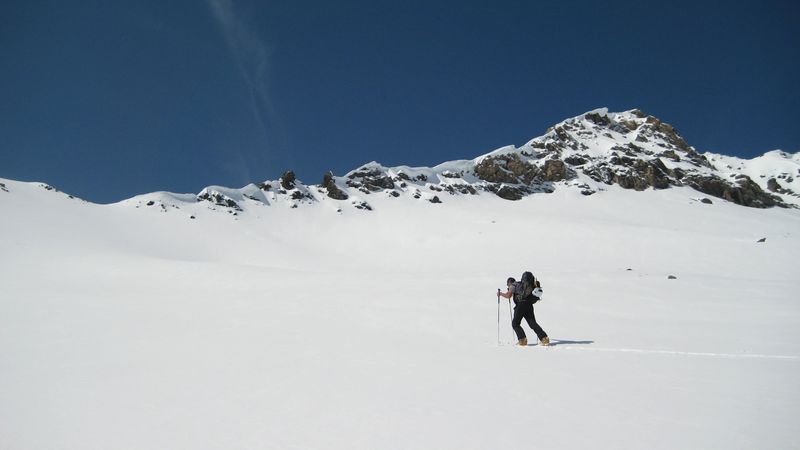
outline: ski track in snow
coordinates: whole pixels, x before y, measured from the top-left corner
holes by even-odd
[[[546,348],[550,349],[556,347],[560,350],[570,350],[595,352],[623,353],[669,355],[696,357],[731,358],[732,359],[764,359],[794,361],[800,361],[800,356],[792,355],[779,355],[740,353],[691,352],[674,350],[641,349],[625,348],[590,348],[586,347],[584,342],[580,347],[565,343],[560,343],[554,338],[551,345]],[[518,347],[516,343],[504,342],[495,345],[503,347]],[[530,344],[526,347],[543,347],[539,344]]]
[[[729,358],[740,359],[769,359],[795,361],[800,361],[800,356],[784,355],[751,354],[745,353],[736,354],[728,353],[696,352],[669,350],[634,349],[626,348],[589,348],[559,345],[556,343],[551,346],[564,350],[576,350],[581,351],[604,352],[632,353],[649,354],[675,355],[680,356],[703,357]]]

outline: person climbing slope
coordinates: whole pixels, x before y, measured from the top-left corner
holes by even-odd
[[[527,337],[521,325],[523,317],[530,327],[536,334],[542,346],[550,346],[550,341],[547,334],[536,321],[533,305],[541,299],[542,291],[540,284],[530,272],[525,272],[522,276],[521,281],[517,282],[512,276],[507,279],[507,291],[504,293],[498,289],[497,295],[509,299],[513,299],[515,304],[512,322],[512,327],[518,340],[518,345],[523,346],[527,346]]]

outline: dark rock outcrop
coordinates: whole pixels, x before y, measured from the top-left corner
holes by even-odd
[[[608,126],[611,122],[609,118],[605,115],[601,115],[597,113],[589,113],[584,116],[587,120],[599,126]]]
[[[639,128],[640,135],[643,135],[651,139],[658,138],[679,149],[684,152],[688,152],[692,150],[691,148],[680,135],[676,129],[670,125],[661,121],[653,116],[648,116],[644,125]]]
[[[314,200],[314,197],[310,194],[306,192],[303,192],[298,190],[292,193],[291,198],[294,200]]]
[[[345,200],[349,198],[347,194],[340,189],[339,189],[334,180],[332,172],[328,172],[323,176],[322,186],[327,192],[327,197],[337,200]]]
[[[566,180],[574,177],[574,174],[563,161],[555,159],[546,161],[543,168],[542,178],[546,181],[554,182]]]
[[[669,187],[671,183],[670,177],[671,173],[669,169],[664,164],[660,159],[657,158],[649,161],[638,159],[634,165],[634,170],[646,181],[647,185],[651,186],[657,189],[664,189]]]
[[[564,162],[572,166],[581,166],[587,163],[591,159],[587,156],[575,155],[564,158]]]
[[[528,185],[533,182],[536,177],[539,173],[539,169],[535,166],[521,159],[519,155],[515,154],[508,154],[504,155],[487,157],[475,166],[475,174],[479,179],[493,183],[523,184]]]
[[[767,189],[772,192],[779,193],[781,193],[783,190],[780,185],[775,178],[770,178],[768,181],[767,185]]]
[[[741,176],[737,181],[736,185],[730,183],[715,176],[691,175],[687,175],[685,179],[686,184],[703,193],[730,201],[740,205],[761,208],[777,206],[787,207],[777,196],[763,191],[760,187],[747,176]]]
[[[347,185],[357,189],[367,194],[387,189],[394,189],[395,187],[393,180],[380,170],[374,169],[363,168],[348,176]]]
[[[517,187],[499,184],[488,185],[487,189],[503,199],[515,201],[521,199],[530,193],[529,189],[522,187]]]
[[[444,185],[443,189],[448,192],[452,195],[458,194],[469,195],[475,195],[479,192],[472,186],[468,184],[455,184],[453,185]]]
[[[296,177],[293,171],[290,170],[283,173],[280,180],[281,187],[286,190],[290,190],[295,188]]]
[[[233,200],[222,194],[217,192],[209,193],[208,191],[197,196],[197,201],[208,201],[213,203],[216,205],[234,209],[238,211],[242,211],[241,207]]]

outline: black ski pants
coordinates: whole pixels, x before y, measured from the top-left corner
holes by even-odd
[[[533,305],[531,302],[523,301],[516,304],[514,311],[512,322],[512,327],[516,335],[518,340],[527,337],[521,325],[522,318],[524,318],[530,327],[536,334],[539,339],[541,339],[547,336],[546,332],[537,324],[535,317]]]

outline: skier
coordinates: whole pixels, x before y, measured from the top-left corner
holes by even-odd
[[[544,330],[537,324],[534,312],[533,303],[539,299],[533,295],[529,295],[527,298],[523,299],[523,282],[518,282],[512,277],[507,278],[507,291],[503,294],[498,288],[497,295],[509,299],[513,299],[515,304],[512,322],[512,327],[518,339],[518,345],[523,346],[527,346],[527,338],[521,324],[522,319],[525,318],[529,326],[536,334],[542,346],[549,346],[550,342],[549,338]]]

